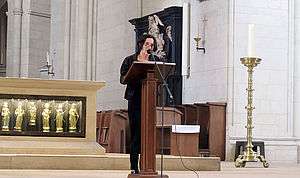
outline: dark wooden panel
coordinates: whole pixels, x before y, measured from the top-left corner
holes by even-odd
[[[195,103],[195,105],[197,108],[197,124],[200,125],[201,129],[200,127],[199,144],[199,149],[208,149],[209,147],[208,143],[209,135],[209,106],[208,104],[200,103]]]
[[[164,154],[177,155],[198,157],[199,155],[198,147],[199,143],[199,134],[197,133],[173,133],[172,130],[172,126],[168,125],[170,126],[164,126]],[[157,126],[157,132],[156,153],[160,155],[162,148],[162,126]]]
[[[161,21],[165,26],[159,26],[160,33],[162,33],[165,44],[163,50],[166,54],[165,58],[161,59],[162,60],[168,62],[176,63],[176,65],[172,71],[167,81],[169,87],[175,100],[175,104],[173,105],[178,105],[182,104],[182,74],[181,76],[182,61],[182,7],[172,7],[168,7],[161,11],[139,18],[129,20],[129,22],[135,26],[136,38],[137,39],[143,34],[148,32],[149,24],[147,17],[157,15]],[[171,26],[171,31],[172,41],[168,39],[166,32],[167,26]],[[173,104],[170,102],[170,98],[165,95],[164,99],[164,103],[167,107]],[[159,106],[161,106],[163,102],[158,102]],[[138,47],[135,48],[138,49]]]
[[[225,160],[225,156],[226,128],[226,104],[224,103],[208,103],[209,105],[210,124],[209,133],[209,147],[210,153],[211,155],[215,155],[220,157],[222,161]]]
[[[103,146],[106,150],[106,152],[111,153],[125,153],[126,151],[126,121],[128,117],[126,112],[119,110],[111,110],[109,111],[102,111],[100,114],[99,112],[97,117],[100,121],[97,122],[97,125],[99,125],[97,140],[97,142]]]

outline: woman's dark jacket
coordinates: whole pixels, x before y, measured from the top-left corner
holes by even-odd
[[[141,97],[141,82],[137,83],[133,83],[127,84],[127,85],[124,98],[127,100],[132,100],[139,99],[140,101]],[[125,58],[121,66],[120,73],[120,83],[122,84],[126,84],[122,82],[124,81],[123,80],[133,62],[136,61],[137,61],[137,53],[134,54]],[[151,62],[152,61],[153,61],[154,56],[149,56]],[[156,58],[155,56],[155,60],[158,60],[157,56]]]

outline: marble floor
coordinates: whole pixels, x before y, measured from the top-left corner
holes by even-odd
[[[300,164],[275,164],[270,163],[270,168],[265,168],[259,163],[247,163],[246,167],[242,168],[235,168],[233,162],[221,162],[221,171],[197,171],[198,177],[203,178],[269,178],[300,178]],[[17,169],[0,169],[0,177],[27,178],[91,178],[126,178],[129,172],[130,171],[106,170],[39,170]],[[171,178],[197,178],[197,176],[194,172],[190,171],[165,171],[164,174],[166,174]]]

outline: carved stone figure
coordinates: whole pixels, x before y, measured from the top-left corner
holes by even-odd
[[[8,106],[8,102],[4,102],[3,104],[1,116],[2,116],[2,131],[9,131],[10,114],[10,112]]]
[[[18,107],[15,111],[16,119],[16,123],[14,129],[16,131],[21,131],[22,124],[23,120],[23,115],[24,117],[25,112],[22,108],[22,104],[20,101],[18,104]]]
[[[166,35],[164,37],[165,44],[163,48],[163,49],[165,53],[165,54],[164,58],[168,60],[169,62],[173,62],[171,61],[170,61],[172,57],[172,37],[171,30],[172,32],[172,27],[169,25],[166,29]]]
[[[76,132],[77,127],[76,126],[77,122],[79,118],[79,116],[77,112],[76,105],[77,104],[73,103],[69,111],[69,132]]]
[[[160,58],[163,58],[165,56],[165,52],[163,51],[163,47],[165,43],[163,37],[163,33],[160,33],[160,30],[158,25],[163,26],[165,25],[161,22],[161,21],[157,15],[153,15],[148,17],[148,26],[149,24],[148,30],[148,34],[149,34],[155,37],[157,44],[157,51],[155,51],[156,55]]]
[[[45,107],[42,113],[43,128],[43,132],[49,132],[50,130],[49,123],[51,111],[49,108],[50,106],[48,102],[47,104],[46,102]]]
[[[172,27],[169,25],[166,29],[166,33],[171,42],[172,42],[172,34],[171,33]]]

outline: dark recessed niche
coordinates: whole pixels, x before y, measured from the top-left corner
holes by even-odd
[[[1,120],[0,125],[0,135],[13,136],[29,136],[74,137],[85,137],[86,115],[86,97],[62,96],[27,95],[22,95],[0,94],[0,116]]]

